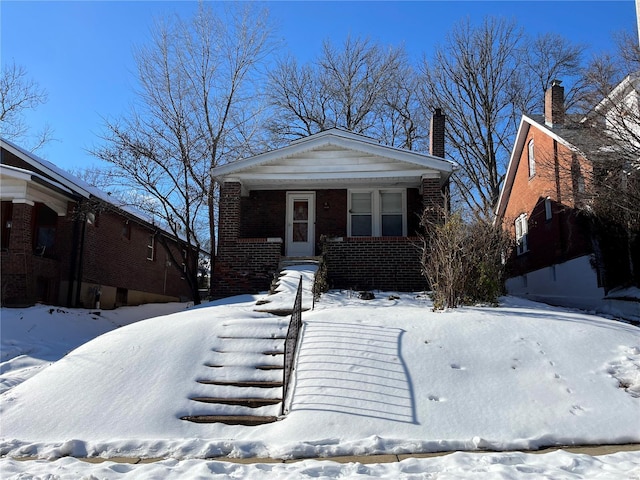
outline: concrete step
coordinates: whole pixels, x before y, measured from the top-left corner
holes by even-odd
[[[196,423],[221,423],[229,425],[238,425],[253,426],[276,422],[279,417],[273,416],[255,416],[233,415],[192,415],[180,417],[184,420]]]
[[[284,355],[284,351],[277,350],[274,350],[270,351],[266,351],[262,352],[263,355],[276,356]]]
[[[282,340],[286,339],[286,333],[284,336],[280,335],[276,336],[266,336],[262,337],[250,336],[218,336],[218,338],[223,339],[228,339],[251,340]]]
[[[301,265],[319,265],[323,257],[319,256],[313,256],[311,257],[284,257],[280,259],[279,266],[279,270],[283,269],[290,266]]]
[[[191,400],[203,403],[214,404],[218,404],[238,406],[242,406],[252,408],[256,408],[278,404],[282,402],[282,400],[278,398],[230,398],[208,397],[192,397]]]
[[[282,381],[262,381],[258,380],[236,381],[230,381],[212,380],[202,379],[196,381],[201,384],[222,386],[245,387],[268,388],[273,388],[282,387],[283,385]]]
[[[283,370],[285,366],[281,365],[257,365],[255,368],[259,370],[267,371],[272,370]]]
[[[265,364],[261,365],[256,365],[254,369],[264,371],[275,370],[281,370],[285,367],[280,364],[276,365],[270,364]],[[215,368],[234,367],[237,365],[228,365],[218,364],[206,363],[203,365],[210,368]],[[242,364],[237,366],[242,367]]]

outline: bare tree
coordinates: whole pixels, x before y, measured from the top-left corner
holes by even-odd
[[[637,38],[632,41],[629,35],[618,36],[618,55],[604,55],[594,58],[585,76],[589,91],[587,99],[593,107],[581,121],[578,146],[592,165],[593,176],[591,180],[593,187],[585,190],[585,197],[582,202],[593,223],[594,233],[604,252],[601,262],[606,271],[618,270],[614,283],[631,283],[640,284],[640,70],[640,51]]]
[[[186,246],[183,253],[209,245],[213,257],[215,253],[216,203],[217,189],[209,173],[212,168],[247,154],[258,129],[261,110],[258,76],[261,64],[270,51],[271,45],[266,13],[255,9],[253,5],[230,4],[219,14],[203,3],[189,22],[174,16],[157,23],[148,45],[135,50],[140,89],[137,93],[138,101],[126,117],[106,121],[105,145],[93,150],[96,156],[110,163],[123,191],[141,208],[171,230]],[[197,302],[197,269],[193,268],[186,273]],[[186,258],[172,260],[176,266],[194,265]]]
[[[542,112],[544,108],[544,94],[551,86],[553,81],[560,79],[568,86],[565,90],[565,108],[568,112],[577,109],[586,89],[586,84],[583,78],[584,56],[586,46],[573,44],[559,34],[553,33],[545,33],[537,36],[525,42],[525,50],[522,56],[526,73],[531,82],[532,105],[528,105],[530,112]]]
[[[432,58],[424,60],[421,67],[423,87],[421,101],[429,108],[442,108],[448,117],[446,136],[449,155],[462,166],[454,178],[458,200],[479,218],[490,219],[500,191],[521,114],[534,112],[544,94],[544,88],[556,74],[573,71],[579,62],[581,48],[572,46],[557,36],[547,35],[530,41],[516,24],[501,18],[486,17],[480,26],[474,26],[468,19],[457,24],[446,38],[444,44],[437,47]],[[546,50],[553,47],[560,51]]]
[[[34,133],[30,132],[30,127],[25,122],[23,116],[26,110],[34,109],[47,101],[48,96],[46,91],[40,87],[38,83],[28,77],[26,69],[13,61],[9,64],[4,64],[0,76],[0,136],[12,141],[27,143],[23,146],[34,152],[52,139],[52,129],[47,124],[41,131]]]
[[[411,147],[418,136],[418,119],[414,120],[412,109],[418,107],[412,82],[415,75],[409,65],[403,48],[385,47],[366,39],[348,37],[340,47],[328,41],[324,42],[322,52],[313,62],[301,65],[291,57],[280,60],[270,74],[270,101],[276,112],[270,127],[272,134],[279,140],[300,138],[333,127],[338,127],[380,139],[391,145]]]

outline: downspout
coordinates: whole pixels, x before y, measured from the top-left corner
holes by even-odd
[[[76,285],[76,290],[75,307],[79,306],[80,302],[81,290],[83,274],[83,265],[84,253],[86,230],[86,217],[83,213],[81,216],[82,225],[80,239],[79,259],[76,277],[77,282]]]
[[[554,138],[553,143],[553,147],[554,169],[556,189],[556,200],[562,207],[560,212],[561,214],[558,224],[560,240],[560,261],[564,261],[567,248],[565,223],[566,221],[566,209],[562,202],[560,171],[558,149],[558,143]]]
[[[74,285],[78,260],[78,255],[77,255],[79,239],[78,237],[79,225],[79,220],[74,218],[73,230],[72,245],[71,250],[72,254],[68,277],[68,284],[66,306],[72,307]]]

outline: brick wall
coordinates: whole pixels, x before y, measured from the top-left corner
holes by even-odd
[[[212,280],[211,293],[216,298],[267,290],[276,271],[283,248],[283,243],[267,242],[268,236],[285,240],[286,190],[268,191],[252,191],[248,197],[241,197],[241,185],[235,182],[226,182],[221,189],[219,239],[215,269]],[[322,253],[321,236],[342,238],[344,240],[326,242],[325,249],[329,270],[329,279],[336,288],[369,288],[405,291],[415,291],[424,290],[426,283],[420,271],[420,254],[416,245],[418,241],[417,237],[347,238],[347,189],[316,190],[316,254]],[[439,179],[423,179],[422,192],[415,188],[407,190],[407,224],[409,233],[414,236],[419,230],[419,217],[425,204],[433,207],[434,216],[445,204]]]
[[[234,244],[219,245],[215,266],[215,270],[212,277],[211,292],[214,299],[243,294],[254,294],[268,289],[277,271],[280,259],[282,246],[282,242],[269,241],[265,238],[253,238],[251,239],[240,239]]]
[[[348,288],[360,290],[371,290],[376,289],[394,291],[423,291],[426,287],[426,281],[421,273],[419,243],[419,239],[415,237],[353,237],[340,240],[335,239],[326,241],[323,245],[325,261],[327,262],[328,280],[330,288]]]
[[[276,190],[272,191],[251,191],[249,196],[241,198],[241,215],[240,238],[252,238],[285,237],[285,213],[286,191],[282,190]]]
[[[17,203],[13,205],[12,218],[12,226],[10,231],[8,251],[2,251],[2,305],[27,305],[35,303],[36,299],[35,280],[33,273],[33,260],[32,219],[34,206],[26,203]]]
[[[106,286],[156,294],[171,300],[190,297],[190,292],[187,283],[182,277],[182,270],[167,264],[167,256],[160,244],[156,241],[156,256],[153,261],[147,260],[147,244],[149,236],[153,231],[144,226],[131,221],[131,233],[128,239],[122,235],[126,218],[115,212],[107,211],[98,215],[96,225],[86,225],[84,233],[84,246],[82,246],[83,221],[75,215],[75,203],[69,202],[67,215],[57,217],[55,248],[52,252],[45,252],[45,256],[35,255],[33,240],[35,207],[26,203],[13,204],[12,224],[7,251],[2,251],[2,303],[9,305],[29,305],[39,301],[51,304],[95,306],[85,298],[75,299],[77,274],[81,268],[83,285]],[[113,307],[104,302],[103,307]]]
[[[87,225],[86,230],[82,270],[84,282],[99,285],[106,285],[144,292],[151,292],[176,298],[189,298],[191,294],[187,283],[183,276],[181,261],[179,265],[170,262],[170,257],[156,237],[153,260],[147,259],[149,238],[155,232],[148,227],[127,219],[115,212],[106,211],[99,214],[95,225]],[[176,245],[172,245],[175,259],[181,259],[181,253]],[[127,236],[125,227],[127,220],[129,229]]]
[[[444,210],[446,206],[445,201],[445,197],[443,193],[443,188],[440,184],[440,180],[436,178],[424,178],[422,181],[422,200],[425,211],[425,215],[429,221],[435,223],[441,221],[443,217]]]
[[[219,247],[229,243],[234,243],[240,235],[241,194],[241,184],[238,182],[224,182],[220,189],[219,212],[218,241]]]
[[[519,275],[525,273],[591,253],[592,249],[587,226],[579,217],[574,207],[579,200],[572,168],[576,163],[581,166],[582,173],[587,181],[590,175],[590,167],[584,159],[576,157],[572,151],[537,128],[531,127],[528,133],[518,165],[503,221],[504,226],[515,237],[515,229],[514,222],[519,215],[526,213],[528,222],[528,252],[518,255],[513,251],[509,262],[511,275]],[[529,176],[528,143],[534,141],[535,175]],[[552,206],[552,219],[546,220],[544,201],[548,196]]]

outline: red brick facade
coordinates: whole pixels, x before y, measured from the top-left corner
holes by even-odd
[[[177,259],[183,256],[177,244],[156,227],[103,201],[89,200],[60,187],[59,180],[48,183],[45,165],[39,170],[2,146],[3,177],[2,206],[2,240],[1,259],[2,271],[1,300],[3,306],[31,305],[37,302],[74,307],[96,308],[99,300],[101,308],[112,308],[123,304],[136,305],[141,303],[186,300],[191,299],[191,291],[184,277],[184,266],[172,264],[159,239],[166,238]],[[36,197],[43,199],[50,196],[52,202],[36,201]],[[191,254],[193,261],[197,262],[197,255]],[[91,214],[78,213],[86,210]],[[35,170],[26,171],[27,166]],[[32,179],[37,175],[38,181]]]
[[[361,290],[418,291],[426,289],[427,283],[421,272],[420,257],[420,250],[421,246],[419,237],[349,237],[351,238],[327,239],[324,243],[324,257],[328,267],[328,282],[330,288],[337,288]]]
[[[504,224],[515,237],[515,220],[522,214],[526,214],[528,225],[527,251],[520,254],[514,249],[510,259],[510,270],[512,275],[519,275],[551,265],[564,262],[591,253],[592,249],[587,225],[580,219],[574,207],[581,197],[580,189],[587,188],[590,175],[590,165],[564,144],[548,134],[543,130],[532,126],[529,130],[518,162],[510,197],[504,213]],[[535,165],[535,173],[530,176],[529,157],[529,145],[532,141]],[[547,219],[549,206],[551,218]]]
[[[420,254],[417,235],[420,231],[419,220],[425,205],[431,206],[434,214],[445,207],[445,197],[439,179],[423,179],[421,192],[416,188],[406,189],[407,226],[409,237],[347,237],[347,189],[330,189],[314,190],[316,197],[315,239],[316,255],[324,254],[328,269],[329,283],[337,288],[370,288],[409,291],[423,290],[426,285],[420,269]],[[241,185],[237,182],[224,182],[221,187],[221,195],[218,250],[212,284],[212,295],[219,297],[267,290],[277,270],[280,258],[284,255],[286,190],[252,190],[247,197],[241,197]]]
[[[182,269],[170,264],[166,253],[156,240],[154,260],[147,260],[149,240],[155,231],[114,212],[102,212],[92,225],[74,217],[75,202],[69,202],[69,216],[58,216],[55,232],[54,248],[42,252],[34,238],[35,225],[33,212],[43,204],[14,203],[12,210],[12,219],[3,218],[2,223],[11,222],[8,247],[1,251],[2,271],[2,305],[30,305],[40,301],[47,304],[96,308],[96,292],[101,292],[101,308],[112,308],[119,305],[144,303],[148,301],[167,301],[188,300],[190,292],[186,282],[182,277]]]

